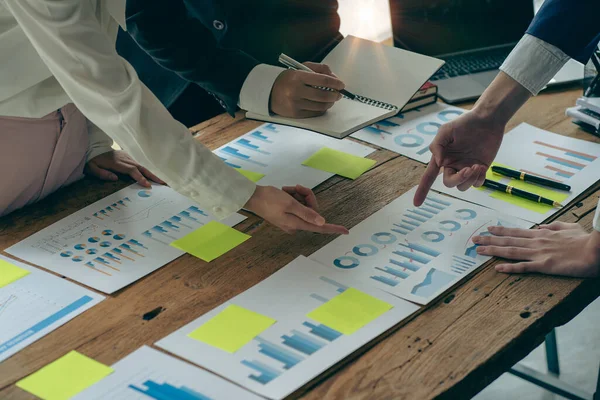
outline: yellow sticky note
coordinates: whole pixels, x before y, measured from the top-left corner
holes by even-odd
[[[42,368],[36,372],[16,383],[16,386],[45,400],[64,400],[69,399],[85,389],[98,382],[113,372],[113,369],[81,354],[75,351],[72,351],[67,354]]]
[[[258,173],[256,172],[243,169],[236,169],[239,173],[243,175],[250,180],[254,182],[257,182],[262,179],[265,175],[266,174]]]
[[[353,288],[348,289],[312,311],[306,316],[344,334],[351,334],[394,307],[392,305],[358,290]]]
[[[31,273],[27,269],[20,268],[13,264],[0,258],[0,288],[1,288],[15,281],[24,277]]]
[[[225,309],[188,335],[188,337],[202,342],[230,353],[234,353],[240,349],[261,333],[270,327],[276,320],[233,304],[226,307]]]
[[[200,228],[177,240],[171,243],[172,246],[188,253],[205,261],[209,262],[229,251],[250,238],[251,236],[238,231],[228,226],[216,221],[211,221]]]
[[[516,188],[548,198],[561,203],[569,197],[569,193],[564,192],[559,190],[555,190],[538,185],[533,184],[516,179],[511,179],[507,184]],[[502,192],[498,191],[495,191],[489,195],[490,197],[501,200],[538,213],[543,214],[554,208],[552,206],[536,202]],[[486,174],[486,179],[501,182],[504,177],[498,174],[494,174],[490,167]],[[492,163],[492,166],[499,166],[512,169],[515,168],[502,164],[496,163]],[[480,190],[485,190],[487,189],[481,186]]]
[[[373,166],[377,161],[368,159],[325,147],[319,150],[302,163],[303,165],[342,176],[352,179],[357,178]]]

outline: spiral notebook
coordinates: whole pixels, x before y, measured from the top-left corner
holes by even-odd
[[[341,139],[364,127],[397,114],[429,78],[445,63],[441,60],[347,35],[323,60],[346,85],[346,89],[358,97],[354,100],[344,97],[322,116],[302,119],[295,119],[283,117],[274,114],[264,115],[247,112],[247,118],[278,123],[311,130]]]

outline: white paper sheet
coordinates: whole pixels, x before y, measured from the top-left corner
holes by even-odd
[[[502,145],[495,161],[514,169],[562,182],[572,187],[568,197],[561,203],[567,204],[600,179],[600,144],[572,138],[556,134],[522,123],[505,135]],[[433,184],[433,189],[446,193],[458,198],[491,208],[536,223],[542,222],[559,210],[549,207],[543,212],[537,212],[491,197],[494,191],[471,188],[465,192],[445,187],[441,177]],[[508,184],[508,178],[501,181]],[[566,192],[554,191],[560,193]]]
[[[412,205],[415,188],[409,191],[351,229],[349,235],[341,236],[313,254],[309,258],[338,271],[349,283],[358,282],[368,284],[400,297],[422,304],[426,304],[448,288],[480,266],[491,258],[476,253],[476,246],[471,239],[478,234],[489,235],[487,227],[495,225],[529,228],[531,223],[433,192],[429,194],[426,202],[419,209]]]
[[[264,174],[266,175],[258,183],[262,185],[270,185],[276,187],[301,185],[312,188],[330,178],[333,174],[300,165],[308,158],[321,148],[326,147],[363,157],[372,153],[376,149],[345,139],[341,140],[298,128],[273,124],[264,124],[258,128],[234,140],[214,151],[214,153],[225,161],[230,166]]]
[[[70,282],[38,269],[8,258],[0,256],[4,260],[30,272],[29,274],[5,286],[0,288],[0,362],[6,359],[100,302],[104,297]]]
[[[367,286],[349,285],[339,272],[328,269],[301,256],[265,280],[157,342],[158,346],[181,357],[191,361],[251,390],[268,398],[279,399],[285,397],[318,375],[337,362],[418,310],[418,306]],[[188,337],[189,334],[230,304],[234,304],[275,319],[276,323],[238,351],[232,354]],[[307,314],[350,286],[394,305],[391,309],[351,335],[344,335],[308,318]],[[304,343],[315,351],[297,351],[289,339]]]
[[[441,125],[454,119],[463,114],[466,110],[459,108],[438,103],[404,113],[379,122],[354,133],[351,137],[382,147],[423,163],[428,163],[432,157],[429,148]]]
[[[76,395],[72,400],[146,400],[150,399],[161,400],[167,399],[200,400],[260,400],[260,397],[237,386],[215,375],[149,347],[145,345],[113,365],[114,372],[99,382]]]
[[[112,293],[132,283],[185,253],[168,245],[213,219],[210,215],[199,208],[194,202],[165,186],[155,185],[149,190],[134,184],[107,197],[63,219],[7,249],[7,253],[48,269],[106,293]],[[243,215],[235,214],[221,222],[233,226],[245,219]]]

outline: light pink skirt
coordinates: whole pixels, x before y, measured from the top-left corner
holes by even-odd
[[[0,216],[7,214],[14,210],[42,199],[51,193],[82,178],[88,146],[88,134],[86,117],[72,104],[68,104],[60,109],[39,119],[11,117],[0,117]]]

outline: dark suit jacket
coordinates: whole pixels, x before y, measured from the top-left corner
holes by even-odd
[[[198,84],[216,97],[230,114],[236,111],[241,88],[248,74],[259,63],[277,64],[278,55],[283,52],[301,61],[319,61],[342,38],[338,31],[340,22],[337,12],[337,0],[159,0],[127,0],[127,30],[137,43],[157,64],[177,74],[166,79],[158,68],[141,55],[135,56],[131,50],[126,58],[133,64],[141,78],[162,101],[172,100],[173,96],[165,85],[179,91],[181,84],[181,79]],[[156,73],[160,73],[161,79],[151,79]],[[122,49],[121,54],[128,52]]]
[[[546,0],[536,15],[529,27],[527,33],[557,47],[572,58],[585,64],[600,41],[600,0]]]

